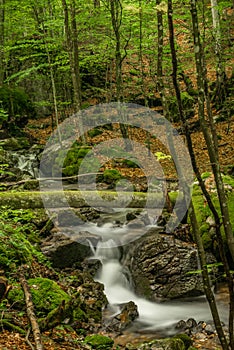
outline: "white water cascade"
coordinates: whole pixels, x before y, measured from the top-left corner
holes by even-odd
[[[212,317],[207,303],[205,297],[201,297],[188,300],[173,301],[158,303],[149,301],[143,298],[138,297],[134,292],[129,281],[123,267],[119,262],[120,254],[119,248],[116,247],[116,243],[112,238],[103,242],[98,243],[95,253],[94,258],[101,260],[102,264],[102,268],[97,272],[96,280],[104,284],[106,295],[114,313],[118,313],[118,305],[126,302],[133,301],[138,306],[139,317],[137,321],[135,321],[136,327],[142,331],[149,331],[162,330],[168,334],[173,333],[173,327],[179,320],[186,320],[193,317],[197,322],[202,321],[211,321]],[[225,310],[219,310],[224,322],[226,323]]]

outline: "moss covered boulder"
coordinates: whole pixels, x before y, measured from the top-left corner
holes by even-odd
[[[59,285],[55,282],[51,280],[46,278],[42,278],[38,277],[39,278],[32,278],[27,281],[30,288],[30,291],[32,295],[32,300],[36,311],[38,315],[48,314],[47,313],[53,310],[60,305],[63,301],[68,302],[70,299],[69,295],[61,289]],[[15,307],[19,308],[23,308],[25,305],[24,298],[24,294],[22,288],[20,284],[15,284],[11,290],[10,290],[8,295],[8,299],[10,303],[14,303]]]
[[[94,335],[90,335],[85,338],[84,342],[89,345],[90,345],[92,349],[103,350],[107,350],[112,349],[114,342],[110,337],[105,336],[98,334]]]

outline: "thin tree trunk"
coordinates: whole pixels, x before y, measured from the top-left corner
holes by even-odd
[[[226,78],[224,63],[222,59],[221,35],[220,22],[218,7],[218,3],[217,0],[211,0],[211,7],[213,26],[213,32],[215,43],[216,67],[216,87],[215,91],[214,98],[218,103],[218,105],[220,105],[225,101],[226,97],[226,88],[225,84]]]
[[[211,311],[217,333],[222,346],[223,350],[228,350],[229,348],[226,337],[225,337],[220,319],[219,314],[213,292],[212,292],[210,280],[208,271],[207,267],[206,254],[204,248],[202,239],[200,235],[199,228],[197,222],[196,216],[192,202],[189,210],[189,214],[193,230],[193,232],[197,245],[200,263],[201,263],[201,267],[203,280],[204,291]]]
[[[34,306],[32,301],[32,297],[26,280],[24,275],[22,271],[21,270],[20,277],[20,282],[22,286],[24,292],[26,305],[27,315],[31,324],[32,329],[35,343],[35,346],[36,350],[43,350],[44,348],[41,337],[40,329],[34,311]]]
[[[4,26],[5,20],[5,0],[0,0],[0,86],[2,86],[4,81],[5,64],[4,63],[4,52],[5,30]]]
[[[117,102],[123,102],[123,95],[122,72],[122,63],[124,58],[121,53],[121,37],[120,30],[122,22],[122,7],[121,0],[110,0],[110,10],[111,16],[112,26],[115,36],[115,62],[116,68],[115,66],[116,80],[116,92]],[[132,150],[132,146],[129,138],[128,131],[127,123],[124,111],[123,112],[120,103],[119,106],[119,112],[121,117],[123,121],[120,125],[120,129],[124,140],[126,152]]]
[[[73,89],[74,107],[76,112],[79,112],[81,108],[81,84],[79,64],[79,50],[77,28],[75,15],[76,13],[75,1],[72,0],[70,8],[70,19],[69,17],[69,13],[67,4],[66,0],[62,0],[62,4],[64,13],[64,23],[66,38],[66,42],[69,59]],[[84,132],[83,123],[81,117],[78,117],[78,123],[79,135],[81,138],[83,144],[87,144],[86,137]]]
[[[215,180],[222,216],[222,221],[224,229],[228,244],[228,247],[233,261],[234,263],[234,240],[227,202],[227,200],[221,174],[220,166],[219,162],[218,153],[217,137],[213,121],[209,97],[207,86],[205,69],[204,66],[204,60],[202,47],[200,39],[200,34],[199,32],[196,3],[196,0],[191,0],[191,11],[193,28],[194,46],[195,58],[197,74],[197,81],[199,93],[198,100],[198,109],[199,117],[207,147],[211,165]],[[206,102],[209,120],[207,126],[207,121],[205,117],[204,108]],[[208,125],[210,126],[211,130],[209,130]]]

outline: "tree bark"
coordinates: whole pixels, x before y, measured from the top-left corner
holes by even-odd
[[[81,83],[79,63],[79,52],[78,37],[76,19],[76,6],[74,0],[71,1],[70,10],[70,17],[69,12],[66,0],[62,0],[62,4],[64,13],[64,23],[66,38],[66,42],[69,59],[70,68],[73,87],[73,92],[74,106],[75,112],[79,112],[81,109],[82,98],[81,91]],[[78,123],[78,133],[80,137],[83,144],[87,144],[86,137],[84,131],[82,119],[81,120],[82,115],[79,115],[77,119]]]
[[[4,26],[5,20],[5,0],[0,0],[0,86],[2,86],[4,81],[5,66],[4,61],[4,50],[5,32],[5,24]]]
[[[120,30],[122,22],[122,7],[121,0],[110,0],[110,10],[111,16],[112,26],[115,36],[115,60],[116,90],[116,94],[117,102],[123,102],[123,95],[122,72],[122,63],[125,57],[121,53],[121,34]],[[122,110],[121,105],[119,105],[119,112],[121,116],[123,121],[120,125],[120,129],[124,140],[126,152],[132,150],[132,146],[129,138],[128,131],[127,123],[124,112]]]
[[[208,271],[207,267],[206,254],[204,248],[202,239],[200,235],[199,228],[197,222],[193,204],[192,202],[189,211],[190,218],[192,226],[193,232],[197,245],[200,263],[201,263],[201,267],[205,294],[211,311],[217,333],[222,346],[223,350],[229,350],[229,348],[226,337],[225,337],[220,319],[219,314],[213,292],[212,292],[210,280]]]
[[[220,24],[220,20],[218,8],[218,4],[217,0],[211,0],[211,9],[213,25],[213,34],[215,42],[216,67],[216,86],[214,95],[213,99],[217,102],[219,107],[225,100],[226,98],[226,76],[224,63],[222,59],[221,33]]]
[[[215,128],[213,122],[209,97],[207,86],[206,78],[206,74],[204,64],[204,58],[203,51],[200,39],[200,36],[198,20],[196,4],[196,0],[191,0],[191,12],[193,29],[194,47],[195,58],[197,74],[197,83],[199,92],[198,101],[198,108],[199,118],[202,128],[203,133],[206,143],[210,160],[211,165],[215,180],[222,216],[222,221],[224,229],[228,244],[228,247],[233,261],[234,263],[234,239],[229,213],[225,191],[223,184],[220,167],[218,153],[217,137]],[[205,103],[207,108],[209,120],[207,121],[205,117],[204,107]],[[210,126],[210,129],[207,127]]]

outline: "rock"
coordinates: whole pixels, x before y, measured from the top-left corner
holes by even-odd
[[[108,302],[106,297],[104,293],[104,287],[102,283],[91,281],[89,280],[77,288],[81,302],[80,307],[86,314],[90,321],[91,322],[95,321],[96,322],[101,322],[102,320],[102,310],[107,306]]]
[[[215,226],[215,219],[214,221],[213,217],[209,216],[206,220],[206,223],[208,223],[210,227],[213,226]]]
[[[132,301],[129,302],[121,306],[121,312],[114,317],[107,326],[106,328],[108,331],[120,333],[128,327],[129,327],[134,320],[139,316],[137,308],[137,305]]]
[[[139,219],[135,219],[131,221],[130,221],[127,226],[128,226],[128,229],[130,229],[133,228],[131,229],[137,228],[137,229],[145,227],[145,223],[141,220]]]
[[[99,269],[101,268],[102,264],[100,260],[99,259],[95,259],[91,258],[92,259],[86,258],[81,264],[82,267],[84,272],[88,272],[92,277],[94,277]]]
[[[83,224],[85,220],[85,218],[80,217],[77,215],[71,212],[71,211],[66,210],[64,211],[59,211],[58,216],[57,218],[59,227],[74,226]]]
[[[165,339],[153,340],[153,341],[143,344],[142,344],[136,348],[140,350],[184,350],[186,349],[184,343],[181,339],[171,338],[172,339],[167,338]]]
[[[48,312],[53,310],[60,305],[63,301],[67,302],[70,300],[70,296],[65,292],[61,288],[56,282],[46,278],[37,277],[39,278],[32,278],[27,280],[30,290],[35,310],[41,313],[47,314]],[[18,309],[22,309],[24,307],[25,303],[24,293],[20,284],[16,283],[9,292],[7,297],[9,301],[15,305]]]
[[[51,237],[45,240],[44,241],[41,246],[41,250],[45,255],[52,263],[53,267],[60,268],[64,268],[71,267],[75,264],[80,265],[84,260],[86,258],[92,255],[92,250],[90,246],[90,242],[95,246],[100,238],[100,237],[93,235],[88,232],[80,232],[79,235],[73,236],[75,235],[71,233],[69,238],[69,231],[67,234],[58,232]]]
[[[205,327],[205,332],[209,335],[216,333],[215,332],[215,330],[211,324],[207,324]]]
[[[200,274],[190,274],[190,272],[199,269],[198,262],[198,255],[197,250],[194,244],[187,242],[183,242],[175,238],[171,235],[159,234],[157,229],[151,228],[146,234],[134,242],[126,245],[124,249],[122,261],[123,265],[130,271],[137,295],[146,297],[154,302],[160,299],[172,299],[186,297],[194,297],[203,294],[203,284]]]
[[[85,343],[91,346],[92,349],[98,349],[107,350],[112,349],[114,342],[111,338],[98,334],[94,334],[96,335],[90,335],[85,337],[84,342]]]

